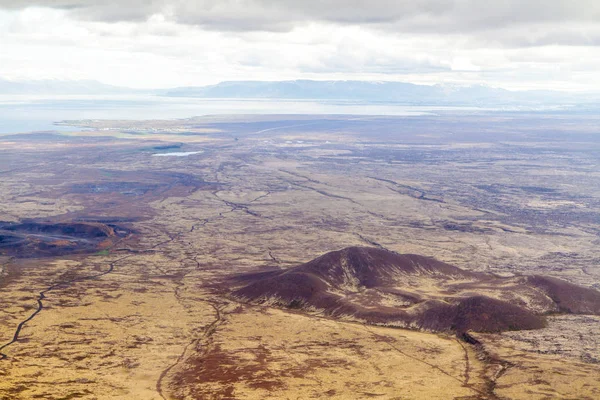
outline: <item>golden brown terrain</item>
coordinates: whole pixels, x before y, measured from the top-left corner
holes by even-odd
[[[328,252],[356,245],[430,257],[471,272],[495,274],[502,283],[532,274],[558,278],[589,289],[600,289],[598,146],[593,136],[596,122],[592,117],[475,114],[414,117],[266,116],[210,117],[171,121],[79,121],[90,131],[59,134],[44,133],[0,136],[0,354],[0,399],[363,399],[593,399],[600,398],[600,328],[597,315],[569,315],[557,305],[543,329],[497,333],[469,332],[464,338],[452,331],[409,330],[358,323],[350,318],[308,310],[279,308],[271,304],[251,304],[231,294],[226,283],[234,275],[294,268]],[[413,286],[430,297],[443,296],[436,286],[415,278]],[[498,288],[471,287],[468,291],[488,295]]]

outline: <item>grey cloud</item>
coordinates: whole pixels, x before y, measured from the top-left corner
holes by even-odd
[[[600,23],[600,1],[594,0],[514,0],[494,1],[472,0],[256,0],[132,0],[125,1],[105,0],[26,0],[22,1],[0,0],[0,8],[16,9],[31,6],[41,6],[65,9],[76,18],[110,22],[143,20],[154,14],[160,13],[179,23],[200,26],[206,29],[226,31],[288,31],[300,24],[317,21],[341,24],[355,24],[368,25],[387,31],[408,34],[412,33],[429,34],[445,33],[466,34],[514,28],[531,25]]]
[[[131,21],[140,21],[146,19],[153,14],[163,12],[166,2],[162,0],[158,1],[136,0],[119,1],[111,0],[104,1],[100,0],[26,0],[20,1],[0,0],[0,8],[9,9],[22,9],[32,7],[42,7],[66,10],[74,16],[78,18],[110,22]]]

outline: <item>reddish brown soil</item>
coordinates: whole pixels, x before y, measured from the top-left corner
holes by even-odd
[[[434,259],[417,255],[403,255],[377,248],[351,247],[338,251],[330,252],[307,263],[282,271],[271,271],[234,277],[230,283],[238,288],[232,292],[234,297],[253,303],[267,303],[289,308],[322,310],[333,317],[351,316],[370,323],[406,326],[435,331],[452,331],[460,333],[470,330],[482,332],[497,332],[511,330],[538,329],[544,327],[546,320],[524,304],[515,304],[476,294],[478,287],[501,285],[509,281],[494,276],[466,271]],[[517,292],[526,288],[540,290],[556,303],[554,308],[563,312],[600,314],[600,292],[584,288],[553,278],[534,276],[524,278],[517,284],[507,285],[505,290]],[[408,283],[420,279],[437,282],[441,285],[459,279],[471,282],[458,285],[467,288],[470,295],[435,298],[414,294],[415,287]],[[391,295],[407,307],[396,307],[379,303],[381,295]],[[417,305],[417,309],[403,309]]]

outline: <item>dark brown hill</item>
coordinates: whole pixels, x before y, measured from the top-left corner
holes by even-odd
[[[376,248],[360,247],[350,247],[337,251],[330,252],[294,269],[295,272],[312,274],[321,278],[335,286],[354,285],[368,288],[388,285],[397,280],[410,275],[418,275],[436,277],[447,279],[474,278],[477,274],[462,270],[454,266],[423,256],[410,254],[404,255]]]
[[[450,330],[462,333],[470,330],[480,332],[497,332],[513,330],[523,330],[544,328],[545,324],[544,318],[524,308],[499,300],[483,296],[471,296],[463,299],[456,303],[449,306],[432,308],[423,314],[420,319],[420,326],[429,330],[440,331]]]
[[[531,285],[544,291],[549,298],[551,298],[556,305],[559,312],[577,314],[591,314],[600,315],[600,292],[593,289],[578,286],[557,278],[540,276],[529,276],[526,281]]]
[[[428,257],[410,254],[404,255],[376,248],[351,247],[325,254],[307,263],[282,271],[275,271],[239,276],[231,280],[236,287],[232,295],[247,302],[302,309],[337,317],[352,318],[364,322],[438,331],[464,332],[469,330],[491,332],[540,328],[544,326],[543,314],[549,312],[589,313],[600,314],[600,292],[584,288],[553,278],[540,277],[502,278],[481,273],[473,273]]]

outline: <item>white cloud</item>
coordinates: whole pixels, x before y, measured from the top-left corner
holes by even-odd
[[[363,2],[346,1],[338,14],[334,13],[333,1],[327,2],[329,7],[319,6],[316,1],[281,3],[266,1],[223,3],[200,2],[204,8],[192,7],[185,1],[155,1],[136,8],[134,2],[120,12],[112,2],[87,2],[91,7],[68,8],[70,2],[57,0],[53,3],[64,8],[32,7],[0,10],[0,77],[35,79],[95,79],[111,84],[138,87],[166,87],[211,84],[223,80],[348,79],[398,80],[419,83],[484,83],[507,88],[549,88],[573,90],[600,90],[600,80],[595,74],[600,68],[600,24],[594,24],[598,9],[593,3],[588,13],[569,9],[564,2],[551,2],[536,16],[531,2],[514,12],[515,2],[475,9],[470,15],[460,16],[472,1],[420,1],[403,10],[393,1],[375,1],[382,7],[387,6],[390,10],[373,10],[362,7]],[[292,23],[278,24],[276,20],[286,13],[293,13]],[[248,19],[237,30],[226,27],[244,16]],[[499,16],[514,16],[519,12],[525,14],[503,22]],[[234,15],[240,3],[245,13]],[[457,24],[461,21],[466,25],[461,30]]]

